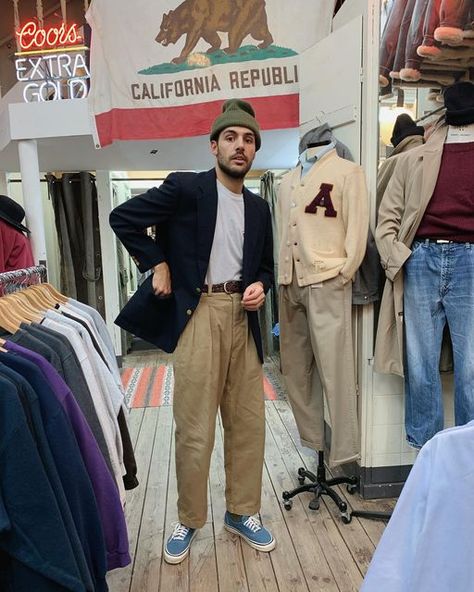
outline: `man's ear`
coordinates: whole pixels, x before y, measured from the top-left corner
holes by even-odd
[[[210,149],[211,153],[215,156],[217,155],[217,149],[218,145],[216,140],[211,140],[210,145]]]

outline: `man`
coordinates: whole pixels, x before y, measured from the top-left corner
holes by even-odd
[[[253,547],[262,551],[270,551],[276,545],[272,535],[253,517],[260,509],[265,429],[262,366],[263,357],[257,313],[273,280],[272,231],[270,212],[266,202],[244,188],[243,183],[261,143],[259,128],[252,106],[242,100],[228,100],[213,124],[210,137],[212,154],[216,157],[215,169],[202,173],[172,173],[161,186],[130,200],[113,211],[110,218],[112,227],[143,273],[153,267],[153,272],[120,314],[116,322],[122,327],[167,351],[175,351],[174,362],[175,382],[174,405],[179,522],[166,542],[164,556],[168,563],[179,563],[187,556],[193,538],[207,520],[207,484],[217,411],[220,407],[224,431],[227,510],[224,523],[227,529],[241,536]],[[156,243],[142,231],[151,225],[156,225]]]

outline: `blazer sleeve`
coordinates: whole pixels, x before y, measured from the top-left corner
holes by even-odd
[[[174,215],[178,208],[180,197],[180,188],[179,177],[178,173],[171,173],[159,188],[153,188],[144,193],[129,200],[114,209],[110,214],[109,221],[114,232],[130,254],[142,274],[165,260],[165,256],[159,244],[146,234],[146,229],[150,227],[167,221]]]
[[[272,220],[269,205],[263,200],[265,208],[265,232],[263,252],[259,268],[257,273],[257,277],[255,281],[261,281],[263,284],[265,294],[274,282],[274,268],[273,247],[273,243]]]
[[[407,176],[406,165],[409,160],[405,157],[397,162],[395,169],[388,184],[380,205],[375,237],[381,260],[382,265],[385,270],[387,278],[393,281],[405,262],[412,252],[405,244],[398,240],[398,236],[405,207],[405,180]]]

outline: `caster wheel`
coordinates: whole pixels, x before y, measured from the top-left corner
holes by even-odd
[[[293,505],[291,500],[288,500],[284,501],[284,507],[287,511],[291,510],[292,506]]]
[[[357,491],[357,485],[355,484],[348,484],[346,488],[347,492],[348,493],[352,495]]]
[[[303,485],[305,483],[305,479],[304,475],[303,477],[299,476],[301,477],[298,477],[298,481],[300,485]]]
[[[345,502],[341,502],[339,505],[339,509],[341,512],[342,513],[346,513],[347,511],[347,504]]]
[[[351,514],[350,514],[346,512],[346,513],[341,514],[341,519],[344,524],[348,524],[351,523],[352,518]]]
[[[313,499],[309,504],[308,508],[314,511],[318,510],[320,506],[320,502],[319,499]]]
[[[302,467],[298,469],[298,475],[301,477],[303,477],[305,472],[305,469],[306,468]]]

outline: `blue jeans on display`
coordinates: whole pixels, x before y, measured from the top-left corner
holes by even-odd
[[[450,331],[453,350],[455,392],[454,397],[455,425],[464,425],[474,418],[474,243],[449,243],[437,244],[424,239],[412,243],[412,253],[404,266],[404,322],[405,344],[405,424],[408,443],[418,448],[444,428],[444,413],[441,381],[439,367],[443,330],[447,322]]]

